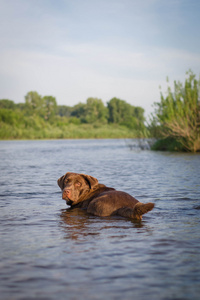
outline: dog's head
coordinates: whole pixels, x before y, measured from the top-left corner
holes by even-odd
[[[81,201],[85,200],[85,196],[93,189],[98,185],[98,180],[95,178],[91,176],[83,174],[73,173],[69,172],[59,178],[57,182],[62,191],[62,198],[67,201],[65,202],[69,205],[74,205]]]

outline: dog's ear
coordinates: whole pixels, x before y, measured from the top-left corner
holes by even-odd
[[[81,174],[82,177],[83,175],[83,177],[89,185],[90,189],[93,189],[97,184],[98,186],[98,180],[95,178],[89,175]]]
[[[62,191],[64,187],[64,183],[65,175],[64,175],[60,177],[57,181],[58,186],[61,188]]]

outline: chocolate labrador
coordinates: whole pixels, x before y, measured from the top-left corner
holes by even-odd
[[[98,216],[105,217],[103,216],[117,215],[134,219],[140,220],[142,219],[142,215],[150,211],[154,208],[154,203],[149,203],[143,204],[127,193],[120,191],[118,191],[113,188],[111,188],[99,183],[97,179],[93,177],[88,175],[69,172],[59,178],[57,182],[62,191],[62,198],[67,201],[65,202],[69,205],[73,208],[79,208],[86,209],[88,213]]]

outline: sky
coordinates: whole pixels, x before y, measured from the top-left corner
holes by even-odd
[[[190,68],[199,79],[200,71],[200,0],[72,0],[0,0],[0,99],[10,99],[17,103],[24,102],[25,95],[30,91],[37,91],[41,96],[50,95],[55,97],[58,105],[74,106],[80,102],[85,103],[88,97],[100,98],[105,104],[115,96],[135,106],[144,107],[146,116],[154,111],[153,102],[160,102],[160,91],[165,92],[167,87],[166,78],[168,77],[172,86],[174,80],[184,82],[186,73]]]

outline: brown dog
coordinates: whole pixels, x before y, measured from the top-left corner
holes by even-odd
[[[58,184],[62,191],[62,198],[67,201],[65,202],[72,207],[76,207],[86,209],[88,213],[98,216],[102,216],[119,215],[125,217],[141,220],[142,219],[142,215],[152,210],[155,204],[151,203],[143,204],[130,195],[126,193],[121,191],[117,191],[113,188],[107,187],[103,184],[99,184],[97,179],[91,176],[87,175],[68,172],[57,180]]]

